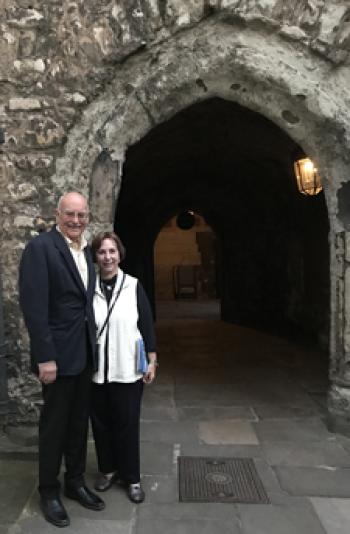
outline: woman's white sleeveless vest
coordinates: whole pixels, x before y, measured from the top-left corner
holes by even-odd
[[[96,383],[105,383],[105,345],[108,332],[108,359],[107,382],[122,382],[127,383],[134,382],[142,377],[142,374],[136,372],[136,352],[137,340],[142,338],[137,326],[138,319],[137,298],[137,279],[129,275],[126,275],[122,289],[111,313],[108,324],[104,330],[99,340],[99,363],[98,370],[94,375],[92,380]],[[98,333],[103,325],[108,313],[107,301],[100,287],[100,277],[97,276],[95,293],[94,298],[94,310]],[[112,304],[120,286],[123,276],[123,272],[119,268],[117,279],[110,302]]]

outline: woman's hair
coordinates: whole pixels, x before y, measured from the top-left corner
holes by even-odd
[[[96,262],[96,254],[98,250],[101,246],[103,241],[106,239],[110,239],[114,241],[117,247],[120,258],[120,262],[124,260],[126,253],[125,248],[121,240],[118,235],[114,232],[110,231],[105,231],[107,232],[102,232],[95,236],[91,244],[93,257],[94,262]]]

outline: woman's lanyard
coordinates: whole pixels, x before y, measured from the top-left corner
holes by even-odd
[[[107,316],[102,327],[101,328],[96,337],[96,342],[98,342],[103,332],[106,327],[110,317],[112,311],[115,304],[118,299],[124,284],[125,277],[125,273],[123,273],[123,277],[120,286],[113,302],[113,303],[109,306]]]

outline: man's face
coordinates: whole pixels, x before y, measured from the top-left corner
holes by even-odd
[[[63,234],[73,241],[79,241],[88,223],[88,209],[86,201],[84,197],[77,193],[69,193],[61,199],[59,209],[56,210],[56,221]]]

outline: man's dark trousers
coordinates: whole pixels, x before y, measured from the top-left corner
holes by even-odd
[[[59,377],[51,384],[42,386],[42,391],[44,403],[39,421],[39,492],[44,496],[54,496],[58,494],[60,486],[58,479],[63,455],[66,468],[65,482],[66,486],[77,487],[84,485],[84,475],[86,464],[87,441],[92,369],[89,363],[84,371],[78,375]]]

